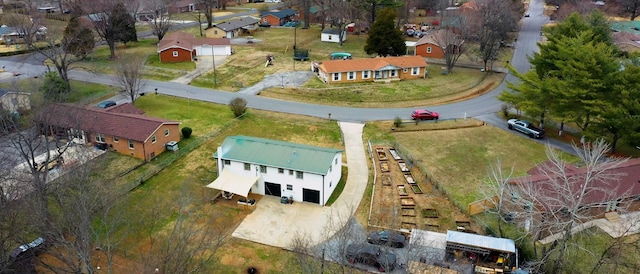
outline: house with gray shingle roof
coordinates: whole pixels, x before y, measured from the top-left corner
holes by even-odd
[[[216,186],[215,188],[245,196],[249,192],[262,195],[270,195],[280,197],[291,197],[294,201],[315,203],[323,206],[328,200],[341,178],[342,162],[342,151],[338,149],[313,146],[268,139],[245,136],[228,136],[213,155],[217,160],[219,177],[211,184]]]
[[[229,38],[229,39],[240,36],[242,33],[248,34],[252,31],[258,29],[258,24],[261,20],[251,17],[241,17],[243,18],[236,19],[229,21],[217,24],[206,30],[206,37],[215,38]]]

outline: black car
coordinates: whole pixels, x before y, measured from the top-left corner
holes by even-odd
[[[380,247],[368,244],[352,244],[347,247],[347,251],[345,256],[348,262],[352,264],[356,263],[360,263],[376,267],[380,272],[392,271],[394,269],[396,262],[396,256],[392,253],[382,251]]]
[[[383,230],[384,231],[374,232],[370,233],[367,239],[368,242],[372,244],[382,245],[399,248],[404,248],[406,240],[404,235],[393,231]]]

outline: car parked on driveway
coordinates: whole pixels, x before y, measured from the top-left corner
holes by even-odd
[[[368,235],[367,241],[372,244],[381,245],[399,248],[404,248],[406,240],[405,236],[399,233],[392,231],[386,230],[377,232],[373,232]]]
[[[104,101],[98,104],[98,107],[101,108],[108,108],[116,105],[116,102],[108,100],[109,101]]]
[[[435,120],[439,119],[439,114],[436,112],[434,112],[422,109],[420,109],[413,111],[411,114],[411,118],[414,120]]]
[[[360,244],[352,244],[347,247],[346,255],[345,256],[348,262],[352,264],[356,263],[360,263],[375,267],[381,272],[388,272],[392,271],[395,267],[396,263],[396,257],[393,253],[387,252],[382,251],[378,246],[367,244],[362,243]]]

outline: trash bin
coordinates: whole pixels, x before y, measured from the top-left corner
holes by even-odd
[[[281,204],[289,204],[289,198],[285,196],[282,196],[281,199]]]

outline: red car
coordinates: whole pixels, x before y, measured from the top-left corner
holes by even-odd
[[[413,120],[435,120],[439,119],[439,114],[436,112],[434,112],[426,110],[419,109],[412,112],[411,116]]]

